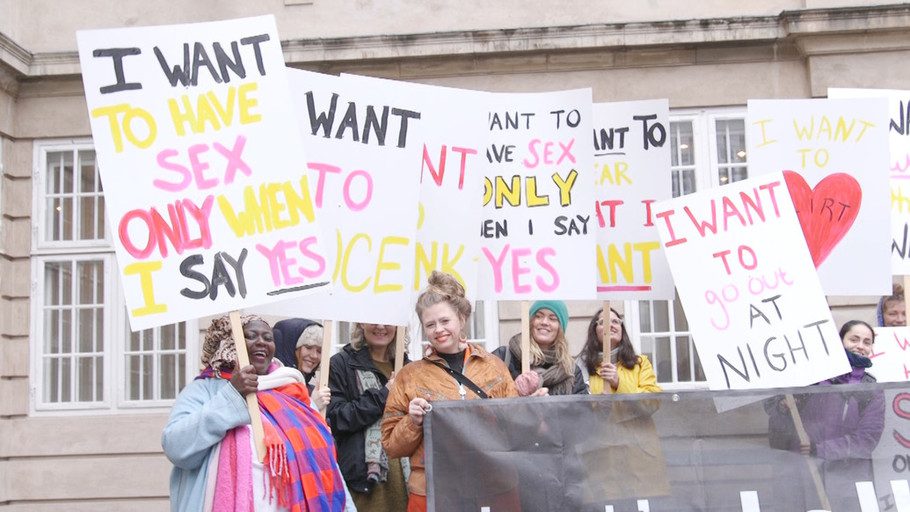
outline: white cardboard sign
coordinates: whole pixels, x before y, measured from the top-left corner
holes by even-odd
[[[774,173],[658,203],[655,207],[655,221],[710,389],[752,389],[809,385],[849,371],[849,366],[808,251],[782,174]]]
[[[480,288],[481,298],[505,300],[524,300],[546,298],[571,299],[592,299],[596,297],[595,270],[595,231],[593,176],[593,153],[589,138],[592,132],[591,89],[548,93],[492,94],[485,127],[488,137],[486,174],[484,180]]]
[[[297,123],[289,107],[290,97],[280,42],[272,16],[208,23],[77,32],[81,68],[98,163],[105,194],[105,206],[133,331],[309,293],[328,286],[328,276],[313,264],[326,260],[319,250],[321,234],[316,222],[309,184],[299,164],[304,160]],[[285,245],[293,246],[301,265],[310,267],[291,280],[282,279],[277,251]],[[83,188],[81,172],[76,171],[77,180]]]
[[[890,216],[887,168],[888,152],[888,119],[887,100],[878,98],[860,99],[750,100],[748,104],[748,151],[749,171],[752,176],[783,171],[811,253],[827,295],[878,295],[890,293],[891,285],[890,258]]]
[[[670,300],[674,298],[674,287],[668,264],[661,248],[653,217],[653,203],[672,198],[670,175],[669,111],[668,100],[656,100],[594,104],[595,186],[595,216],[597,237],[596,258],[598,298],[609,300]]]

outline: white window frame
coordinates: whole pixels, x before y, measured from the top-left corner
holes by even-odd
[[[37,140],[33,146],[32,197],[30,327],[31,325],[30,350],[29,416],[99,415],[147,413],[160,413],[172,406],[175,400],[128,400],[126,394],[126,360],[125,353],[128,316],[117,272],[118,267],[111,241],[111,230],[105,218],[105,239],[88,240],[54,241],[46,238],[46,219],[47,154],[60,151],[95,150],[91,138]],[[44,268],[48,261],[70,261],[101,260],[103,264],[104,288],[104,334],[102,339],[104,354],[102,366],[103,386],[103,399],[96,402],[64,402],[56,403],[44,401],[44,318],[43,309],[45,297],[44,282]],[[185,382],[190,382],[197,374],[200,346],[198,320],[186,321],[186,349]]]
[[[727,107],[687,109],[671,110],[670,115],[670,122],[691,122],[695,147],[693,151],[696,187],[697,191],[711,189],[722,185],[719,178],[720,167],[717,156],[716,122],[721,120],[742,119],[745,123],[747,119],[746,106],[729,106]],[[624,301],[625,323],[637,353],[641,353],[641,338],[640,307],[638,301]],[[666,336],[671,338],[671,356],[674,363],[672,373],[676,375],[676,345],[673,341],[676,336],[688,336],[694,348],[691,331],[675,331],[675,322],[672,301],[668,302],[668,325],[671,331],[650,333],[649,336]],[[661,388],[670,391],[708,388],[707,381],[702,382],[660,382]],[[746,168],[749,165],[747,157]],[[673,179],[671,174],[667,179]]]

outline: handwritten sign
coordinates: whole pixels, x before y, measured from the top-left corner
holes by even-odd
[[[109,219],[132,329],[138,330],[311,292],[329,285],[324,256],[318,250],[321,235],[316,223],[310,182],[303,172],[298,127],[288,107],[290,99],[280,44],[272,16],[212,23],[78,32],[77,36],[84,84]],[[302,271],[293,279],[279,280],[282,269],[274,248],[285,245],[295,248]]]
[[[891,252],[892,273],[898,275],[910,275],[910,180],[910,126],[910,91],[867,89],[841,89],[829,88],[828,93],[829,98],[887,98],[889,103],[890,120],[888,133],[889,149],[890,202],[891,222],[891,241],[889,245]]]
[[[875,376],[878,382],[905,382],[910,381],[910,328],[904,327],[875,327],[876,334],[872,357],[873,366],[867,371]]]
[[[782,173],[774,173],[659,203],[654,208],[655,221],[709,386],[713,389],[749,389],[809,385],[849,371],[848,363],[805,243]]]
[[[844,100],[825,99],[803,100],[750,100],[748,104],[748,156],[751,176],[783,171],[814,263],[818,270],[826,294],[847,295],[878,295],[890,293],[891,281],[889,248],[890,224],[887,166],[887,100],[869,98]]]
[[[487,161],[483,195],[484,210],[481,225],[481,296],[485,298],[512,300],[535,298],[595,299],[595,230],[593,180],[593,152],[589,142],[592,128],[591,90],[585,89],[566,92],[492,95],[486,122],[488,145],[485,151]]]
[[[288,73],[293,93],[295,112],[304,132],[301,141],[307,153],[306,173],[315,184],[313,195],[318,217],[328,239],[326,261],[335,286],[330,293],[269,305],[269,313],[293,316],[305,311],[308,316],[325,319],[402,325],[407,323],[411,309],[411,287],[414,279],[416,226],[418,222],[419,165],[424,143],[421,130],[425,123],[422,112],[405,89],[392,82],[376,82],[365,88],[362,81],[290,69]]]
[[[595,206],[597,241],[596,254],[598,298],[612,300],[670,300],[674,298],[674,286],[666,258],[661,250],[652,210],[654,202],[672,198],[670,179],[670,146],[668,142],[669,108],[667,99],[646,101],[594,104],[595,187],[596,193]]]
[[[476,297],[480,256],[480,239],[477,235],[477,227],[480,223],[483,186],[485,132],[481,129],[486,119],[486,110],[483,105],[490,94],[466,90],[348,75],[342,75],[345,79],[361,81],[363,86],[370,87],[375,83],[400,89],[421,112],[423,147],[421,161],[413,163],[420,167],[420,187],[415,262],[411,290],[416,294],[425,286],[429,275],[434,269],[451,274],[463,285],[469,298]]]

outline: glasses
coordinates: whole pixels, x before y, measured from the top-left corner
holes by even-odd
[[[622,324],[622,318],[611,318],[611,325],[616,326],[621,326]],[[603,318],[599,319],[598,320],[596,325],[601,326],[603,326]]]

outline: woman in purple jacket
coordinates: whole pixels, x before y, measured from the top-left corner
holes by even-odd
[[[817,459],[827,493],[833,510],[860,510],[856,493],[855,482],[872,480],[872,452],[878,443],[884,428],[884,397],[881,391],[846,389],[839,393],[832,390],[795,396],[797,404],[810,443],[799,443],[786,402],[782,400],[771,410],[770,429],[772,447],[795,450]],[[843,324],[840,334],[851,368],[851,372],[817,383],[819,387],[846,384],[875,383],[876,379],[865,371],[872,365],[870,358],[874,341],[874,331],[865,321],[853,320]]]

